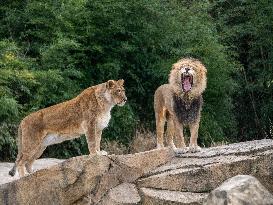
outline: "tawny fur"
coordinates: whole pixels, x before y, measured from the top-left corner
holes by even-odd
[[[118,105],[123,106],[127,99],[123,85],[124,81],[122,80],[116,81],[110,80],[105,83],[90,87],[86,89],[78,96],[68,101],[43,109],[42,109],[27,116],[21,121],[18,131],[18,154],[17,159],[13,168],[10,172],[10,175],[14,175],[17,167],[19,172],[20,177],[25,176],[24,166],[28,172],[32,172],[32,165],[35,160],[39,158],[48,145],[59,143],[63,141],[76,138],[85,133],[87,140],[90,154],[100,154],[100,145],[102,130],[107,126],[110,119],[110,112],[113,106]]]
[[[190,152],[195,152],[200,150],[200,148],[197,144],[198,132],[200,120],[202,105],[202,94],[206,88],[206,81],[207,83],[206,74],[206,68],[199,60],[191,58],[184,58],[173,64],[172,69],[169,76],[169,83],[161,86],[156,90],[154,97],[154,106],[156,122],[157,138],[157,147],[159,148],[164,147],[164,127],[167,120],[167,144],[175,149],[177,149],[173,142],[174,135],[177,139],[178,145],[181,148],[186,148],[183,133],[183,127],[189,126],[191,134],[189,148]],[[191,90],[187,92],[183,91],[181,81],[181,70],[186,67],[190,67],[193,73],[193,81]],[[187,114],[192,114],[193,119],[188,119],[183,122],[177,118],[185,113],[177,113],[180,112],[186,112],[184,111],[191,112],[193,111],[197,113],[186,113]],[[181,106],[181,111],[177,110],[177,106],[184,105],[183,110]]]

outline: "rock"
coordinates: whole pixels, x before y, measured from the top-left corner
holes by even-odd
[[[153,170],[160,165],[162,165],[168,162],[173,158],[175,154],[172,149],[168,148],[163,148],[165,149],[156,149],[149,151],[134,154],[122,155],[113,155],[108,157],[121,167],[126,167],[124,168],[130,169],[130,174],[126,175],[123,174],[124,180],[130,182],[134,181],[141,176],[145,175],[144,174]]]
[[[80,156],[82,157],[72,158],[61,163],[46,169],[40,170],[28,176],[24,177],[19,180],[6,184],[0,186],[0,204],[8,205],[25,204],[71,204],[85,195],[93,191],[95,191],[100,181],[101,176],[108,171],[110,161],[108,157],[102,156],[95,156],[91,157],[87,156]]]
[[[92,156],[81,156],[69,159],[53,166],[38,171],[24,178],[0,185],[0,205],[21,205],[34,204],[45,205],[49,204],[60,205],[66,205],[71,204],[75,205],[126,204],[202,204],[208,193],[219,186],[226,180],[234,176],[243,174],[255,176],[272,194],[273,190],[273,140],[264,140],[239,143],[204,149],[198,153],[186,153],[175,156],[173,151],[169,148],[159,149],[133,154],[126,155]],[[2,164],[5,170],[6,176],[11,165],[7,164]],[[1,172],[1,162],[0,164],[0,174]]]
[[[221,186],[212,191],[209,195],[204,205],[224,205],[228,204],[237,205],[247,205],[245,204],[254,205],[273,205],[273,195],[254,177],[246,175],[240,175],[233,177],[224,182]]]
[[[162,165],[170,161],[174,156],[173,149],[168,148],[158,150],[157,149],[145,152],[135,154],[121,155],[112,155],[108,156],[111,162],[107,173],[103,175],[98,186],[95,194],[90,193],[89,197],[93,203],[98,203],[108,190],[114,187],[123,182],[134,182],[143,175],[147,172],[151,171],[160,165]]]
[[[27,204],[35,204],[44,205],[52,204],[56,205],[77,204],[98,204],[109,190],[125,182],[130,182],[134,181],[145,173],[171,160],[174,156],[174,152],[170,149],[166,148],[167,149],[155,150],[134,155],[116,156],[101,156],[97,155],[89,156],[83,156],[72,158],[49,168],[40,170],[28,176],[24,177],[19,180],[0,185],[0,204],[9,205],[14,205],[18,204],[22,205]]]
[[[138,193],[138,191],[135,185],[130,183],[125,183],[121,184],[116,187],[112,188],[104,199],[100,204],[103,205],[130,205],[139,204],[141,199]]]
[[[217,187],[227,179],[240,174],[252,175],[258,178],[266,188],[273,192],[273,162],[272,164],[273,156],[273,140],[262,140],[258,141],[254,141],[234,144],[204,149],[199,153],[187,153],[183,155],[180,155],[173,159],[165,165],[161,166],[149,173],[138,181],[138,185],[142,187],[187,192],[209,192]]]
[[[209,195],[206,193],[199,193],[183,192],[164,190],[158,190],[146,188],[142,188],[139,190],[141,190],[143,197],[143,204],[145,205],[149,205],[153,204],[158,205],[201,205],[205,199]]]

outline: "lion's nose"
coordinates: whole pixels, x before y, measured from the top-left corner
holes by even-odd
[[[127,97],[126,96],[123,100],[125,103],[127,101]]]
[[[187,72],[191,69],[189,68],[185,68],[186,72],[189,73]]]

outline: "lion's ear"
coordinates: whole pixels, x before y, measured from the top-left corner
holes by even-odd
[[[180,69],[180,66],[179,68],[180,64],[178,63],[179,62],[175,63],[172,65],[172,69],[170,70]]]
[[[106,83],[106,88],[109,89],[113,88],[115,84],[114,80],[108,80]]]
[[[124,84],[124,80],[122,79],[118,80],[117,83],[121,86],[125,85]]]

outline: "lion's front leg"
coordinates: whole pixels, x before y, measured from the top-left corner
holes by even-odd
[[[164,147],[164,127],[166,118],[165,115],[165,111],[163,110],[161,111],[154,111],[156,112],[155,116],[156,114],[156,127],[157,143],[157,149],[160,149]]]
[[[189,126],[191,135],[189,147],[189,151],[192,152],[197,152],[201,151],[201,148],[198,146],[197,141],[198,137],[199,123],[199,119],[198,121],[190,125]]]
[[[174,123],[172,117],[169,117],[168,121],[167,122],[167,142],[168,146],[172,147],[173,150],[177,149],[176,148],[176,147],[173,141],[173,136],[174,138],[175,132]]]

